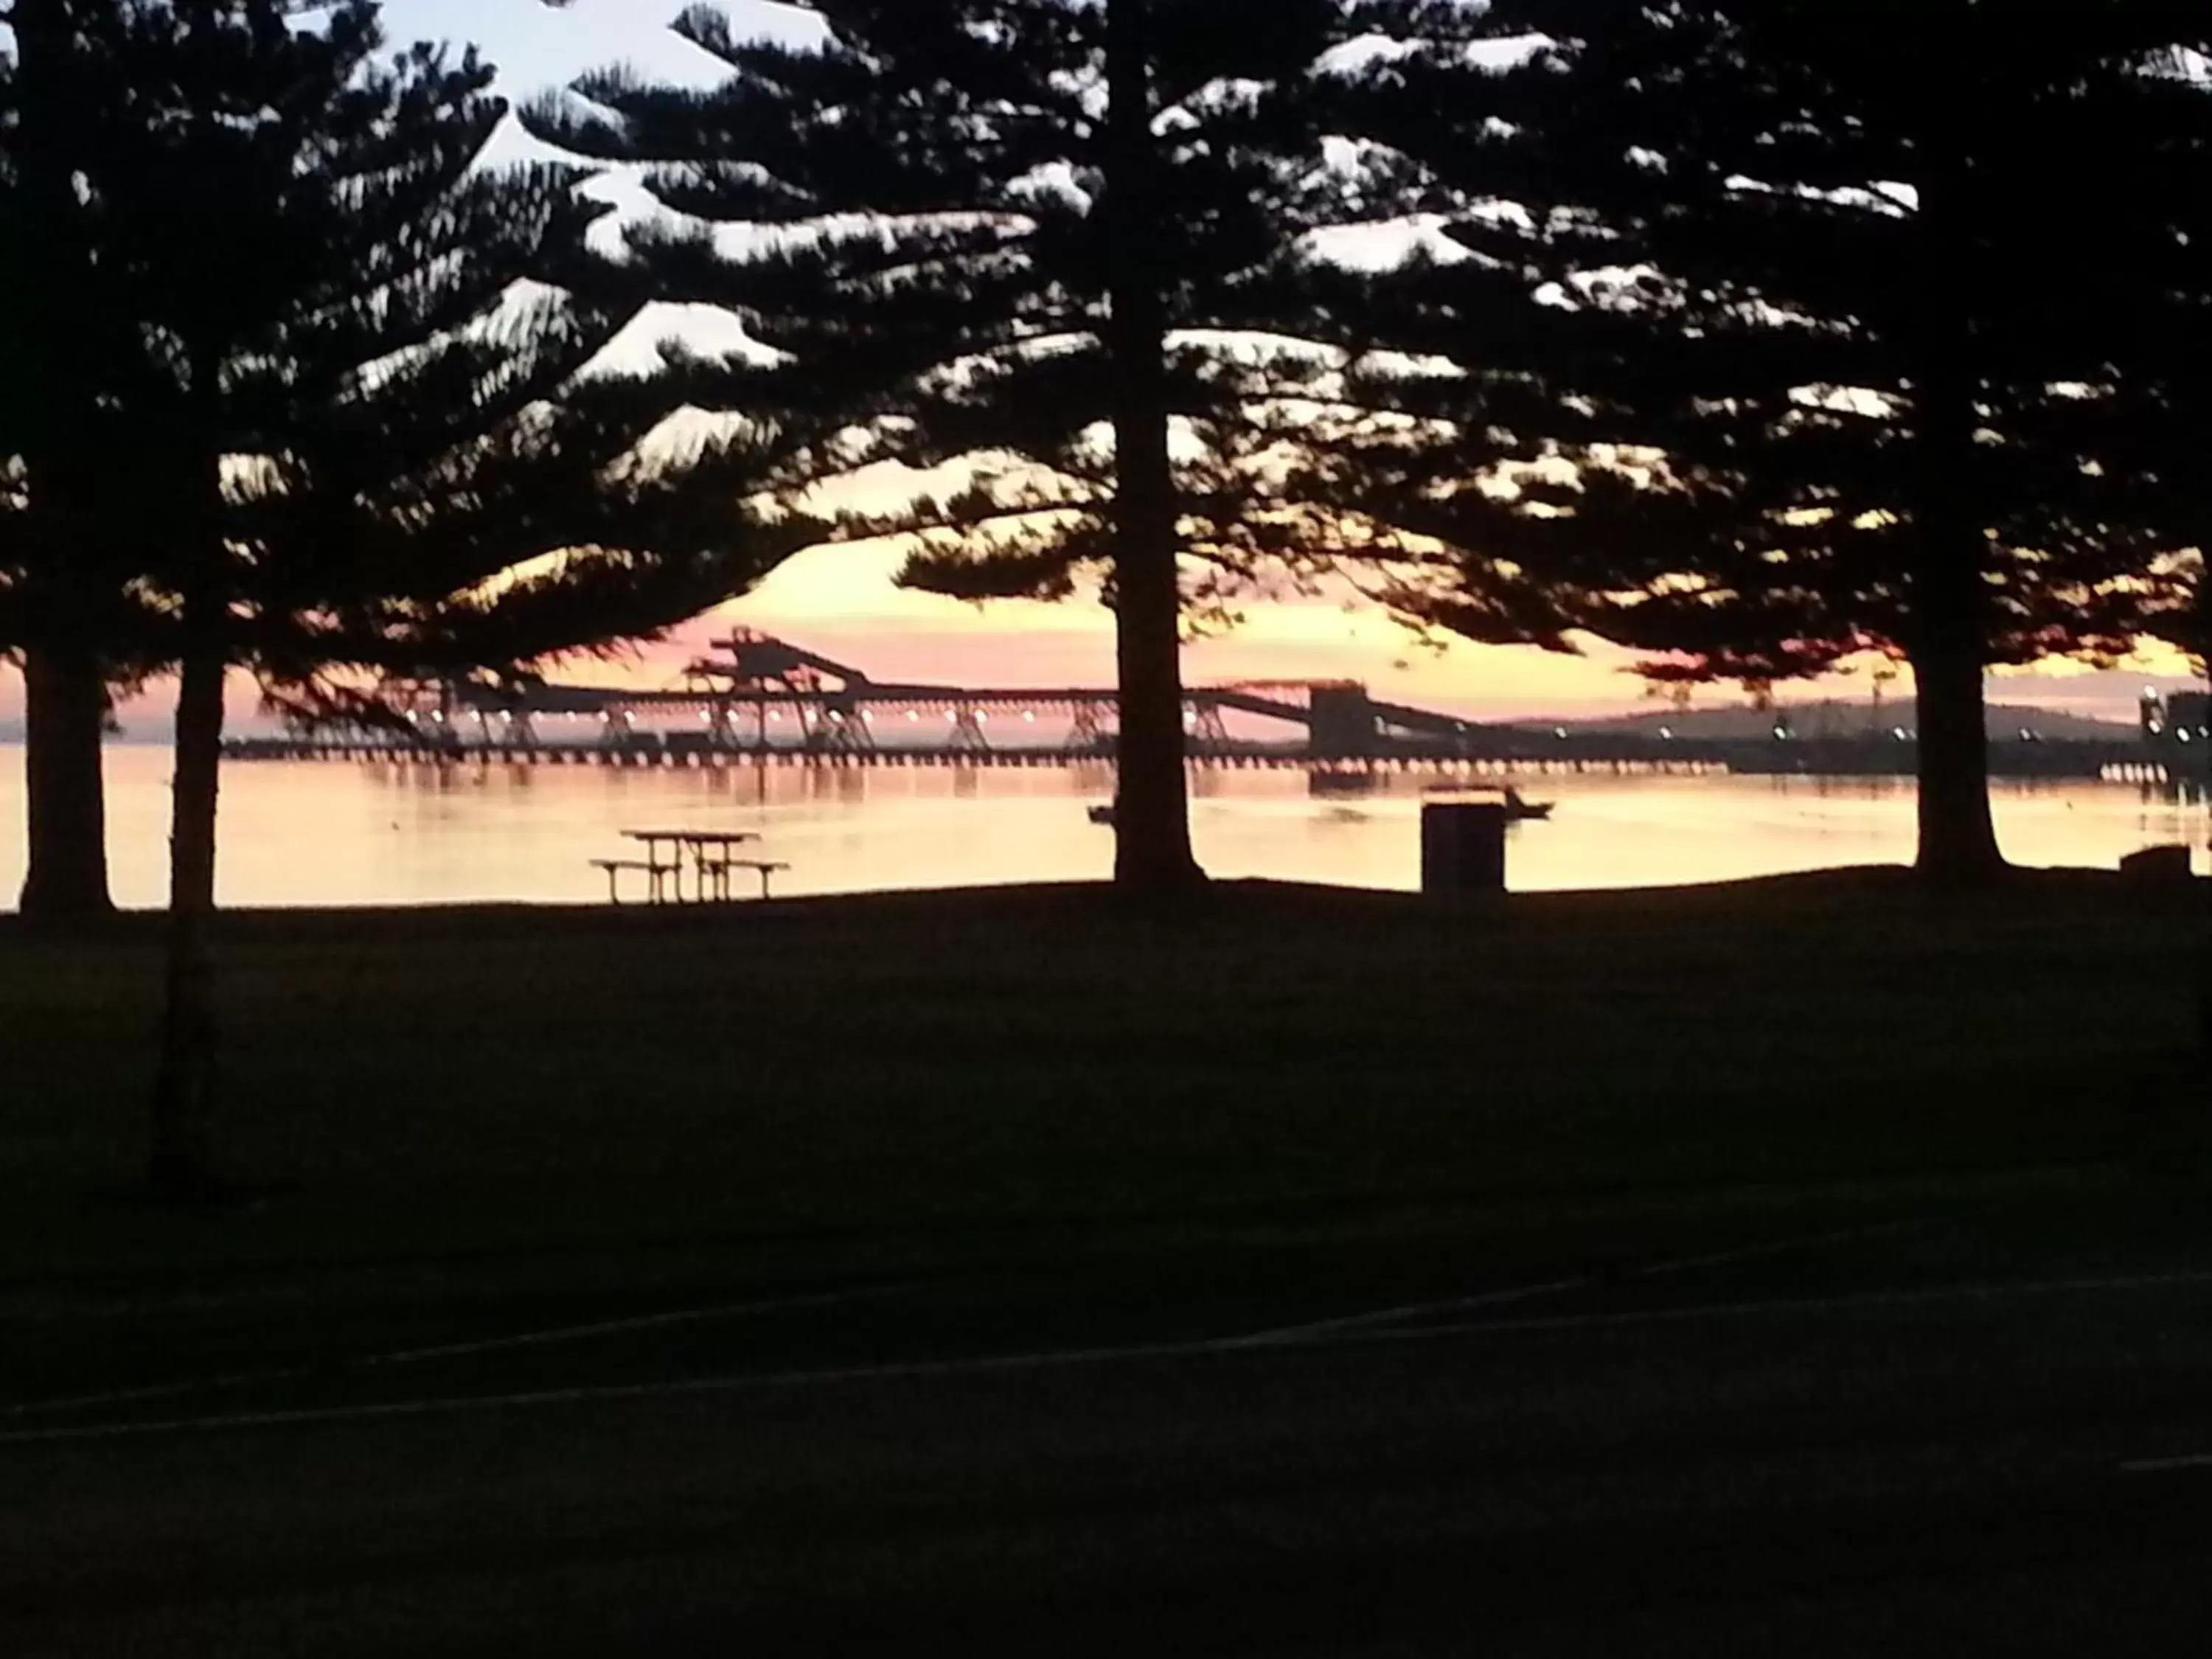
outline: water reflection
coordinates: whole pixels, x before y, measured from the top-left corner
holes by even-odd
[[[224,781],[222,896],[228,904],[386,903],[487,900],[586,902],[597,892],[586,860],[620,850],[620,830],[647,823],[757,832],[765,854],[793,865],[779,893],[1104,878],[1112,867],[1112,830],[1089,823],[1085,809],[1112,796],[1109,768],[863,769],[779,765],[696,769],[331,763],[232,765]],[[1559,803],[1553,821],[1515,828],[1509,881],[1519,890],[1676,884],[1911,857],[1914,836],[1910,784],[1885,779],[1552,775],[1523,779],[1524,791]],[[1417,817],[1426,779],[1418,774],[1207,771],[1194,776],[1193,824],[1201,859],[1214,873],[1410,889],[1418,881]],[[2187,842],[2206,870],[2207,796],[2127,783],[2003,786],[1996,796],[1999,830],[2008,854],[2021,863],[2112,865],[2145,844]],[[109,755],[115,891],[129,905],[159,903],[164,883],[169,757],[161,750],[127,747]],[[12,894],[21,880],[21,757],[0,753],[0,893]]]

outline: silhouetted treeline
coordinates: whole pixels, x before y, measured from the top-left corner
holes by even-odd
[[[694,8],[676,26],[729,71],[703,92],[603,71],[526,112],[533,132],[586,161],[636,166],[668,216],[629,227],[620,260],[592,253],[571,176],[543,171],[490,186],[468,169],[498,112],[475,65],[374,57],[371,7],[312,12],[275,0],[14,0],[0,210],[39,231],[6,256],[9,501],[0,626],[32,651],[35,902],[97,907],[97,772],[85,760],[106,680],[206,656],[337,696],[329,671],[494,663],[642,628],[730,590],[794,542],[728,509],[747,484],[781,501],[870,462],[969,463],[963,486],[848,530],[915,533],[909,580],[966,596],[1068,593],[1091,574],[1116,611],[1123,702],[1120,878],[1159,894],[1194,882],[1182,785],[1177,635],[1268,591],[1360,589],[1422,626],[1563,649],[1583,630],[1651,653],[1658,676],[1771,682],[1884,651],[1917,671],[1924,869],[1968,878],[1996,866],[1980,733],[1984,669],[2057,653],[2107,659],[2148,633],[2188,641],[2203,534],[2212,108],[2195,9],[2153,0],[817,0],[817,45],[742,40],[719,8]],[[618,538],[590,523],[618,443],[680,404],[738,417],[714,527],[683,519]],[[653,301],[726,307],[765,352],[719,359],[675,349],[617,415],[577,392],[579,364]],[[317,346],[290,318],[301,307],[380,313],[381,244],[471,276],[394,339]],[[484,605],[483,574],[571,544],[620,546],[590,582],[525,585],[532,605]],[[457,459],[547,415],[583,423],[486,487]],[[408,396],[470,413],[408,447],[419,413],[379,400],[382,368],[440,341]],[[210,145],[223,202],[191,183],[131,192]],[[283,413],[232,416],[229,380],[288,387]],[[398,544],[395,528],[466,499],[463,529]],[[222,313],[170,319],[152,296],[221,292]],[[251,75],[318,50],[273,102]],[[410,188],[362,195],[358,178],[389,164]],[[301,249],[240,270],[240,244]],[[228,457],[315,456],[274,471]],[[518,324],[522,292],[560,297]]]

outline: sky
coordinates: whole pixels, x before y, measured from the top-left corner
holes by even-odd
[[[746,598],[613,667],[597,666],[580,678],[666,681],[708,641],[737,623],[780,635],[884,677],[956,679],[969,684],[1111,684],[1113,654],[1110,618],[1094,604],[1000,603],[983,607],[897,589],[896,550],[865,545],[802,553]],[[1580,658],[1455,642],[1443,650],[1419,644],[1383,617],[1324,603],[1252,605],[1234,633],[1193,646],[1185,667],[1194,684],[1249,678],[1360,678],[1385,696],[1501,717],[1589,714],[1648,705],[1627,655],[1591,641]],[[422,40],[476,44],[501,73],[503,88],[519,101],[559,86],[587,69],[623,63],[655,77],[708,84],[716,77],[716,62],[667,30],[684,0],[580,0],[561,11],[532,0],[385,0],[386,29],[396,45]],[[2004,698],[2125,716],[2148,677],[2172,674],[2179,664],[2146,660],[2117,674],[2067,673],[2046,684],[2003,690]],[[763,0],[726,0],[732,18],[751,31],[796,42],[815,37],[819,23],[799,9]],[[1863,696],[1872,689],[1865,671],[1787,695]],[[495,142],[495,159],[521,160],[543,153],[513,125]],[[641,191],[612,179],[594,187],[634,212],[645,210]],[[0,670],[0,715],[15,712],[21,689]],[[1702,702],[1736,701],[1728,688],[1715,688]]]

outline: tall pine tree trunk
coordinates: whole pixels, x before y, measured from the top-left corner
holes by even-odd
[[[105,854],[104,729],[107,708],[104,670],[97,655],[89,650],[49,641],[26,653],[25,756],[28,861],[19,906],[24,916],[46,924],[69,926],[102,918],[112,911]]]
[[[1190,847],[1181,675],[1177,504],[1170,456],[1163,272],[1149,226],[1157,207],[1150,185],[1154,160],[1147,0],[1109,0],[1109,149],[1107,207],[1113,264],[1108,341],[1115,383],[1117,531],[1115,574],[1120,724],[1115,881],[1123,890],[1152,896],[1184,893],[1204,882]]]
[[[189,641],[182,668],[174,739],[171,887],[167,935],[166,991],[160,1062],[152,1104],[149,1184],[158,1199],[191,1202],[212,1194],[217,1185],[213,1143],[217,1058],[217,1028],[213,967],[209,935],[215,911],[216,845],[226,658],[218,634],[204,620],[194,626],[188,617]]]
[[[213,1137],[219,1075],[218,1017],[212,946],[224,686],[230,658],[230,582],[221,454],[204,447],[217,431],[219,357],[204,346],[191,356],[189,385],[178,425],[155,434],[160,462],[151,469],[152,486],[178,509],[178,549],[185,559],[178,630],[179,688],[174,726],[170,892],[166,938],[165,995],[159,1064],[151,1103],[149,1185],[157,1201],[189,1204],[211,1200],[220,1190]]]
[[[1911,653],[1916,677],[1918,730],[1918,803],[1916,867],[1922,874],[1942,884],[1970,884],[1994,878],[2006,867],[1995,834],[1990,799],[1983,668],[1978,652],[1962,650],[1947,642],[1933,641]]]
[[[1985,580],[1988,542],[1977,468],[1979,380],[1972,316],[1978,276],[1971,230],[1964,125],[1974,118],[1964,93],[1954,99],[1932,98],[1927,114],[1929,171],[1921,185],[1918,216],[1923,269],[1917,274],[1918,319],[1916,343],[1916,549],[1908,653],[1915,672],[1918,739],[1917,871],[1945,885],[1968,885],[1993,878],[2005,868],[1995,834],[1990,799],[1984,676],[1991,617]]]
[[[78,152],[76,118],[81,100],[70,19],[62,0],[17,0],[8,14],[14,34],[20,196],[35,230],[13,254],[24,261],[22,353],[6,370],[23,386],[40,417],[26,456],[31,495],[27,532],[31,562],[25,586],[29,647],[25,659],[27,872],[19,903],[25,916],[63,926],[97,919],[111,911],[106,862],[102,742],[107,699],[95,629],[85,617],[92,548],[81,520],[104,464],[90,422],[93,404],[82,363],[90,348],[82,313],[90,268],[83,249],[74,162]]]

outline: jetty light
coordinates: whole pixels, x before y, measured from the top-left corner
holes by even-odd
[[[1658,735],[1662,740],[1671,741],[1674,736],[1672,726],[1662,726],[1659,728]]]
[[[918,722],[920,717],[917,710],[908,709],[906,713],[906,719],[910,723]]]

